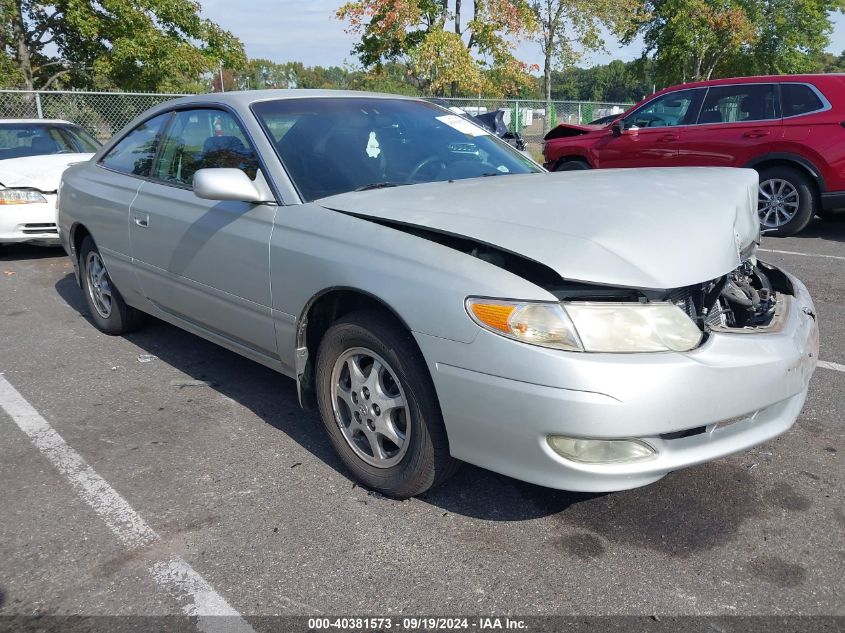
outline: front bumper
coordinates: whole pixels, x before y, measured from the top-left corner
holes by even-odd
[[[784,316],[777,329],[752,333],[714,332],[700,348],[687,353],[626,354],[591,354],[557,351],[522,344],[482,330],[471,345],[417,334],[416,338],[430,366],[446,424],[452,454],[460,459],[519,479],[554,488],[595,492],[619,490],[648,484],[677,469],[701,463],[756,446],[788,430],[799,415],[818,356],[818,334],[813,305],[805,286],[789,275],[796,294],[787,297]],[[614,465],[585,464],[566,460],[552,450],[547,441],[549,435],[609,439],[640,438],[658,451],[649,461]]]
[[[41,203],[17,205],[0,205],[0,243],[16,243],[31,242],[51,246],[60,244],[59,236],[57,228],[55,195],[49,194],[43,194],[47,201],[46,203]]]

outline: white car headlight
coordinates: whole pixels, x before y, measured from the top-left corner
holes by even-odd
[[[676,305],[670,302],[626,303],[565,303],[566,309],[579,334],[586,351],[599,352],[630,352],[685,351],[693,349],[700,344],[703,333],[688,315]]]
[[[685,351],[693,349],[700,344],[703,334],[690,317],[677,306],[668,302],[632,303],[585,302],[553,303],[508,301],[469,297],[466,302],[467,311],[473,320],[481,326],[500,335],[531,344],[572,351],[632,353],[636,352]]]
[[[0,205],[14,205],[38,203],[46,203],[47,201],[43,195],[37,191],[28,189],[2,189],[0,192]]]

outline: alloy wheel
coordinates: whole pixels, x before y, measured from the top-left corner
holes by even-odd
[[[394,370],[381,356],[366,348],[358,347],[344,351],[334,364],[331,376],[331,389],[332,405],[336,421],[346,441],[358,457],[368,464],[378,468],[388,468],[399,463],[407,451],[410,441],[410,429],[407,402],[403,389]]]
[[[86,268],[88,280],[88,291],[93,305],[97,312],[102,318],[107,319],[110,317],[112,310],[112,292],[108,276],[103,262],[99,254],[95,251],[91,251],[88,255],[86,261]]]
[[[761,225],[765,229],[772,229],[782,227],[794,218],[799,209],[800,203],[799,192],[793,184],[786,180],[778,178],[761,181],[758,190],[758,213]]]

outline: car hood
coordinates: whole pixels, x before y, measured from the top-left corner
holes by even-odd
[[[565,279],[608,285],[656,289],[675,288],[700,283],[726,274],[741,264],[740,252],[759,238],[759,222],[756,211],[758,175],[753,170],[718,168],[665,168],[604,170],[515,175],[433,183],[341,194],[317,201],[327,208],[366,218],[380,219],[467,237],[529,258],[550,267]]]
[[[544,136],[544,140],[554,140],[560,138],[566,138],[577,137],[596,132],[606,129],[607,125],[581,124],[561,123],[550,131]]]
[[[92,153],[65,153],[57,154],[25,157],[0,160],[0,185],[5,187],[32,188],[45,192],[52,192],[57,190],[60,183],[62,173],[70,164],[86,161],[92,157]]]

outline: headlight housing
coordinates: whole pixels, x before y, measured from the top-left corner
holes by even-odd
[[[474,298],[468,298],[466,302],[467,311],[471,318],[482,327],[509,338],[536,345],[572,351],[584,351],[574,326],[566,313],[559,303],[536,303]]]
[[[474,321],[482,327],[498,334],[526,343],[570,351],[625,353],[668,351],[689,351],[701,343],[703,333],[683,310],[671,302],[566,302],[562,303],[509,301],[469,297],[466,302],[467,312]]]
[[[40,192],[29,189],[10,189],[0,189],[0,205],[14,205],[40,203],[47,203],[46,199]]]

